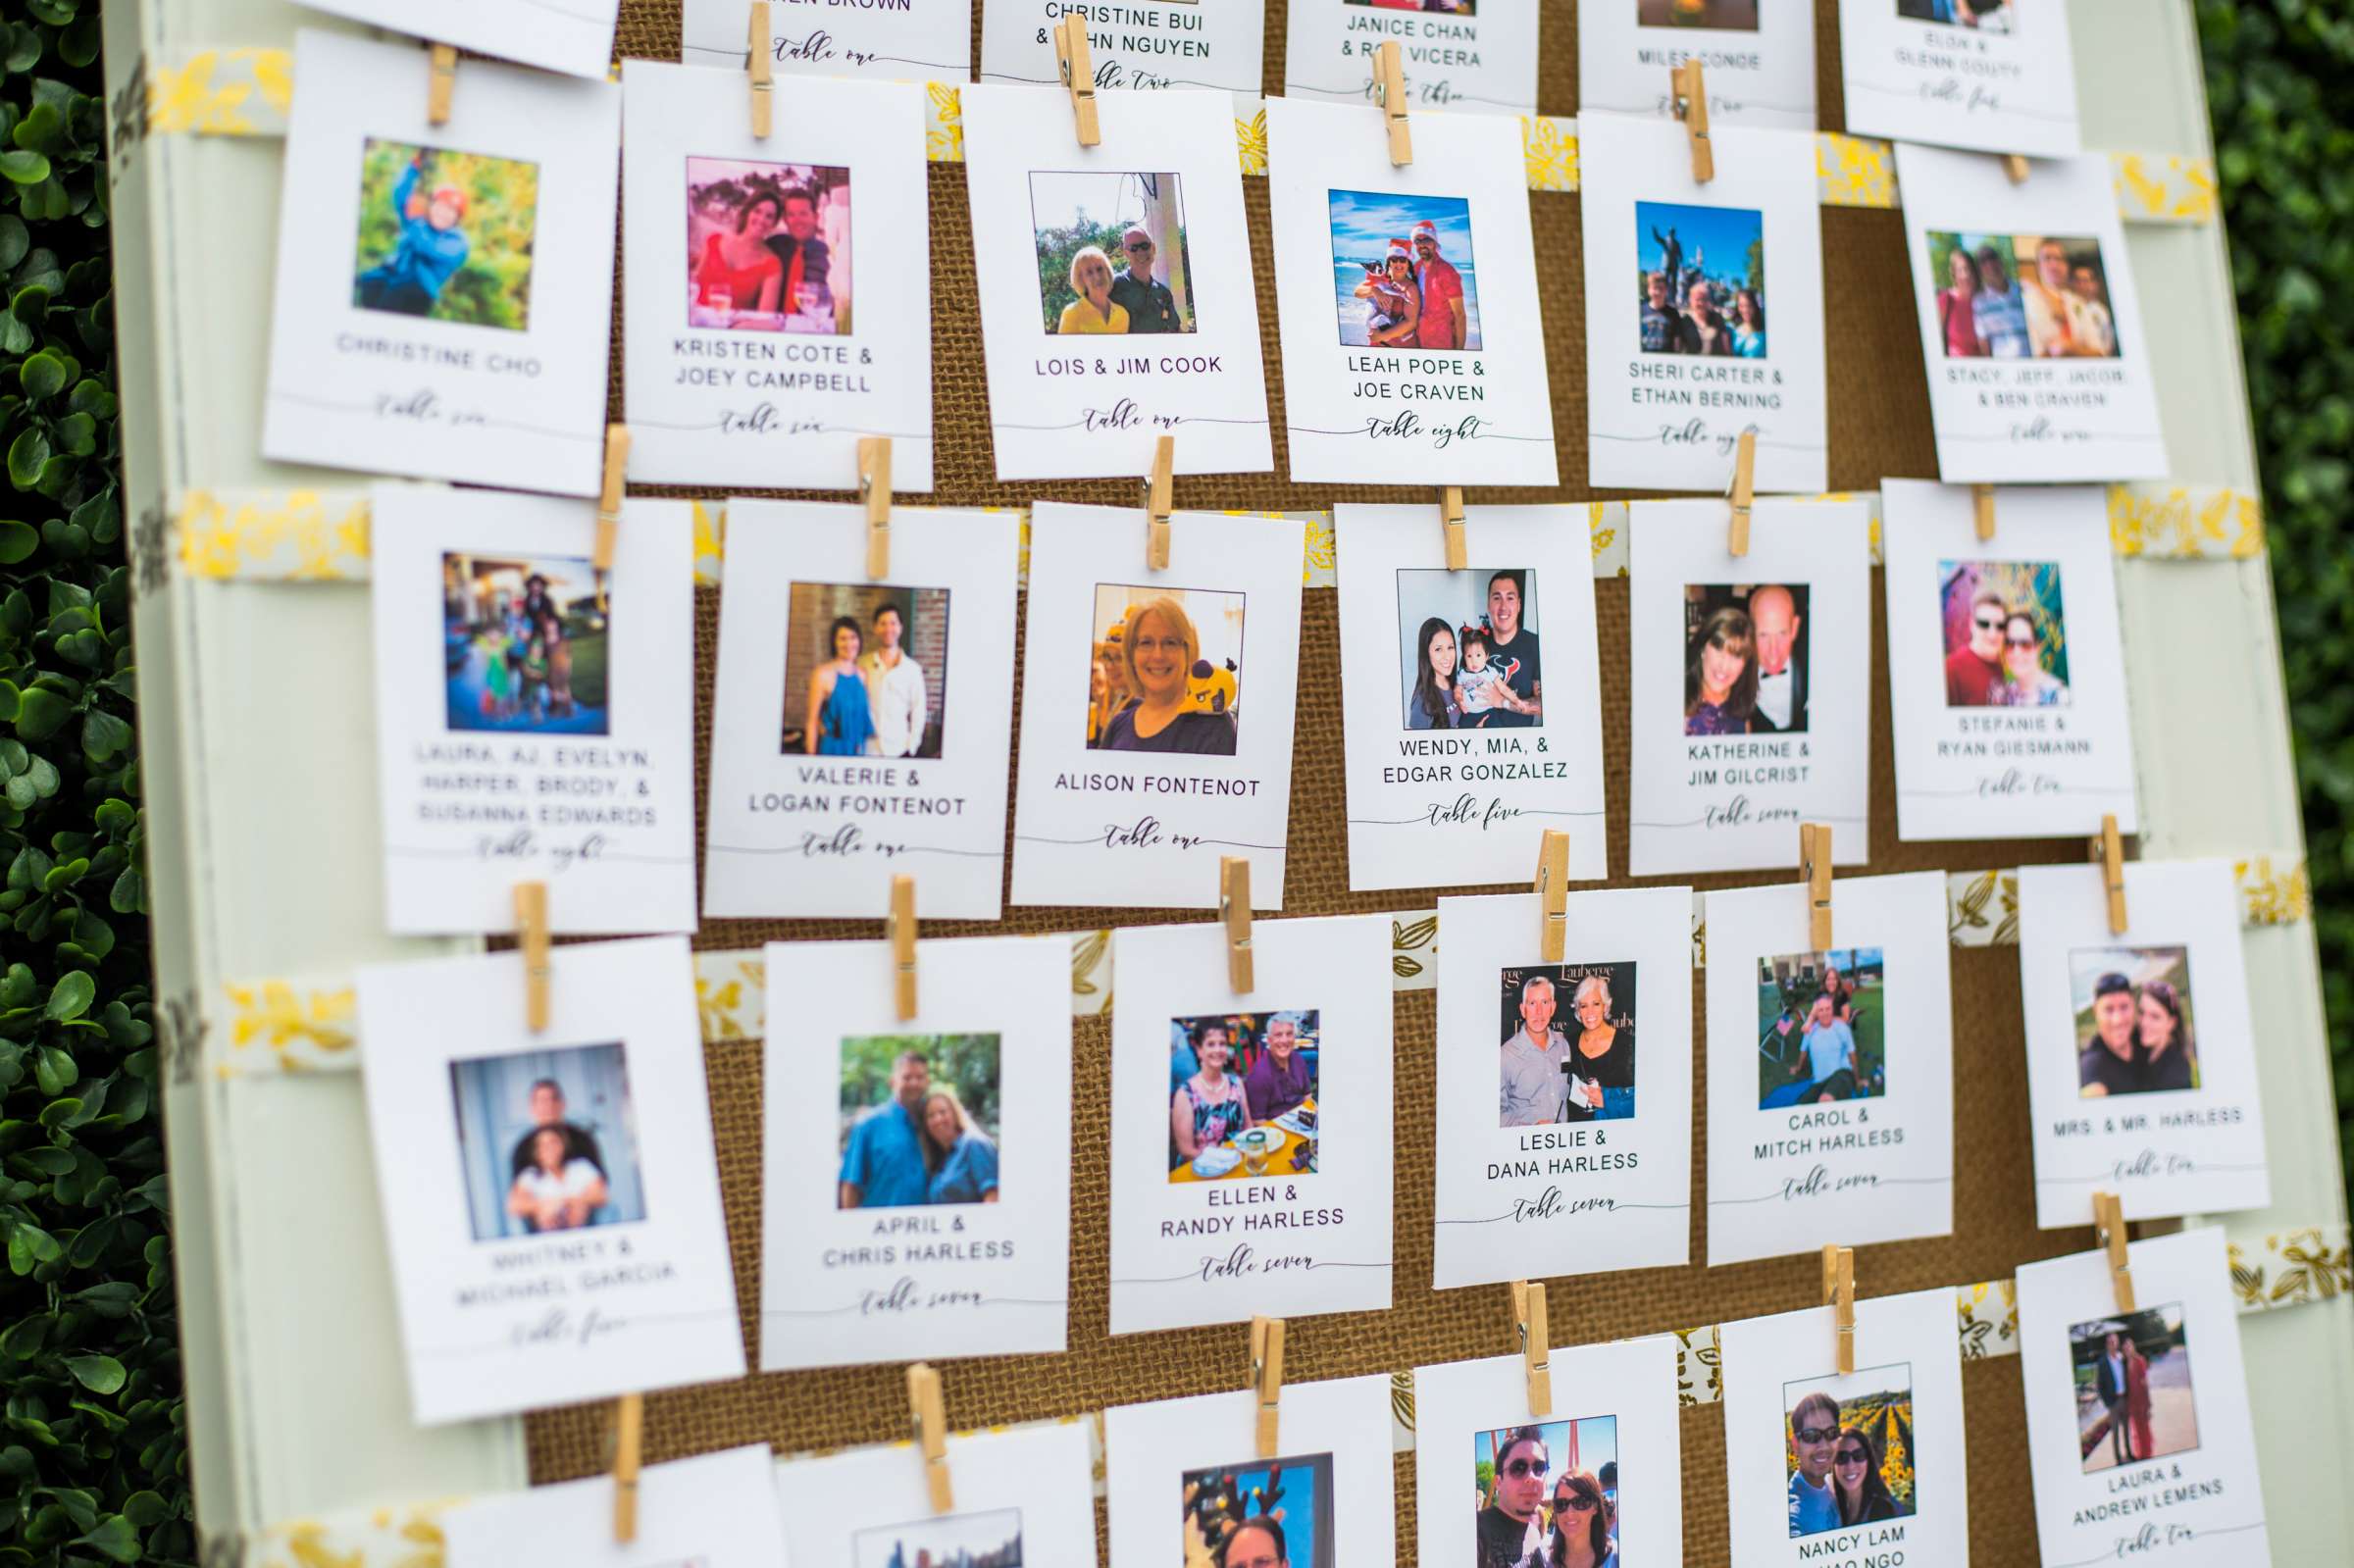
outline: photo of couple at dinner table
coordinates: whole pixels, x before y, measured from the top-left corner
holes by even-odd
[[[999,1202],[998,1157],[1000,1036],[995,1034],[846,1037],[841,1041],[839,1089],[841,1163],[836,1201],[840,1210]]]
[[[1862,947],[1785,955],[1759,960],[1759,1108],[1764,1109],[1880,1096],[1886,1093],[1884,1051],[1884,955],[1879,947]]]
[[[1320,1010],[1302,1011],[1182,1017],[1170,1020],[1169,1181],[1173,1183],[1219,1180],[1224,1177],[1313,1174],[1317,1168]]]
[[[849,170],[843,168],[693,158],[687,159],[689,284],[688,325],[699,329],[835,335],[851,331]]]

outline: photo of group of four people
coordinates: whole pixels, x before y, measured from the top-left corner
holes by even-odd
[[[1644,353],[1766,359],[1766,273],[1762,211],[1639,200],[1635,206],[1640,345]]]
[[[2098,239],[2086,236],[2020,235],[1930,231],[1930,278],[1938,280],[1935,304],[1946,358],[2118,358],[2120,349]]]

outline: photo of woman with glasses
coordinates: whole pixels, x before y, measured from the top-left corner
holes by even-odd
[[[1939,568],[1948,707],[2067,707],[2072,701],[2060,566],[2055,562],[2002,561],[1944,561]]]
[[[1895,1364],[1784,1385],[1784,1400],[1788,1414],[1785,1458],[1788,1474],[1788,1536],[1796,1538],[1851,1528],[1867,1523],[1910,1517],[1916,1513],[1913,1407],[1910,1364]]]

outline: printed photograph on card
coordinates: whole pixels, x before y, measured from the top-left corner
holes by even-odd
[[[1584,242],[1589,457],[1595,484],[1722,492],[1731,481],[1740,435],[1754,431],[1756,489],[1814,493],[1827,487],[1823,289],[1814,136],[1802,130],[1722,129],[1712,134],[1716,177],[1705,184],[1692,179],[1689,137],[1679,123],[1586,113],[1578,120]]]
[[[912,83],[806,78],[778,93],[771,134],[754,138],[744,108],[742,72],[632,59],[624,66],[623,90],[632,130],[625,152],[625,392],[632,436],[629,477],[645,481],[857,489],[861,438],[890,437],[894,489],[930,490],[933,459],[928,219],[922,88]]]
[[[2067,8],[2029,0],[1868,0],[1840,10],[1841,59],[1849,131],[1936,146],[2050,158],[2072,158],[2079,152],[2078,116]]]
[[[1903,209],[1938,449],[1939,477],[1950,483],[2108,481],[2162,477],[2168,469],[2154,381],[2108,163],[2097,154],[2039,161],[2029,180],[2015,184],[1996,158],[1900,142],[1896,154],[1900,184],[1917,195]]]
[[[1291,465],[1294,478],[1309,481],[1554,484],[1557,475],[1524,161],[1513,121],[1467,113],[1415,119],[1415,162],[1392,166],[1378,111],[1283,98],[1267,102],[1273,235]],[[1378,19],[1396,13],[1335,4]]]
[[[611,61],[620,0],[495,0],[487,5],[460,0],[301,0],[309,8],[482,54],[575,76],[603,77]],[[738,25],[740,54],[743,29]]]
[[[646,1568],[765,1568],[783,1559],[784,1536],[774,1497],[775,1458],[763,1442],[646,1467],[639,1475],[640,1508],[638,1537],[625,1553],[612,1543],[612,1482],[605,1476],[531,1488],[455,1504],[436,1515],[450,1568],[511,1568],[518,1564],[622,1562]]]
[[[714,695],[703,892],[704,915],[875,918],[887,913],[893,876],[915,874],[919,918],[998,919],[1001,906],[1005,780],[1009,745],[1018,528],[1010,514],[899,508],[893,511],[891,575],[868,578],[864,509],[847,505],[736,499],[729,502],[731,588],[721,601]]]
[[[1172,435],[1175,473],[1266,473],[1273,461],[1252,258],[1245,221],[1230,94],[1191,88],[1099,94],[1100,145],[1073,144],[1069,93],[1057,87],[984,85],[961,93],[965,153],[997,477],[1001,480],[1143,476],[1150,471],[1160,435]]]
[[[1254,112],[1261,93],[1265,25],[1263,0],[1229,5],[1199,0],[1170,0],[1164,4],[1089,12],[1089,49],[1097,90],[1216,89],[1229,93],[1237,122]],[[1054,32],[1068,12],[1052,0],[1032,0],[983,7],[980,80],[1059,87],[1061,79]]]
[[[1675,121],[1674,106],[1668,87],[1671,73],[1691,61],[1703,66],[1712,127],[1766,127],[1812,133],[1817,124],[1816,40],[1812,9],[1765,0],[1578,0],[1579,121],[1596,112]]]
[[[1827,1243],[1848,1245],[1947,1235],[1952,1229],[1955,1092],[1945,879],[1942,872],[1834,879],[1834,948],[1815,948],[1805,883],[1713,891],[1706,898],[1710,1265],[1816,1251]]]
[[[1727,506],[1721,501],[1637,502],[1629,509],[1632,770],[1631,869],[1636,876],[1795,865],[1800,823],[1829,825],[1835,865],[1862,865],[1868,853],[1870,629],[1869,522],[1861,503],[1761,499],[1753,510],[1746,553],[1729,549]]]
[[[2228,861],[2128,862],[2124,868],[2126,930],[2113,934],[2099,866],[2021,867],[2019,883],[2019,933],[2039,1226],[2048,1229],[2091,1223],[2093,1191],[2117,1191],[2129,1220],[2261,1208],[2271,1197],[2241,929],[2241,906]]]
[[[938,1513],[929,1504],[923,1456],[912,1444],[856,1449],[830,1457],[794,1460],[775,1467],[774,1507],[783,1520],[788,1562],[841,1564],[847,1568],[1005,1568],[1050,1563],[1092,1568],[1097,1566],[1091,1446],[1084,1422],[1064,1421],[1013,1429],[949,1435],[945,1455],[953,1479],[954,1507]]]
[[[487,63],[477,66],[445,126],[426,123],[428,62],[422,50],[307,28],[297,34],[272,329],[262,452],[273,459],[572,495],[594,495],[602,448],[621,95],[612,84]]]
[[[1459,885],[1524,880],[1549,828],[1569,832],[1573,881],[1608,875],[1591,556],[1583,508],[1477,507],[1466,512],[1467,570],[1447,570],[1444,537],[1424,506],[1341,506],[1335,516],[1339,607],[1345,665],[1360,675],[1342,686],[1351,886],[1356,889]]]
[[[966,81],[971,78],[971,0],[906,0],[893,5],[812,7],[793,4],[772,4],[766,47],[776,76],[857,77],[904,82]],[[742,77],[746,68],[747,17],[742,0],[685,0],[680,58],[688,65],[726,70]],[[781,87],[777,93],[780,109],[791,94]]]
[[[1256,1180],[1269,1174],[1314,1175],[1319,1128],[1317,1098],[1322,1030],[1319,1010],[1175,1017],[1169,1021],[1170,1077],[1173,1084],[1168,1181],[1178,1184],[1234,1179]]]
[[[1539,20],[1534,10],[1494,0],[1307,0],[1288,10],[1284,97],[1360,105],[1376,102],[1376,57],[1383,42],[1398,42],[1408,110],[1450,110],[1502,116],[1530,115],[1536,111]]]

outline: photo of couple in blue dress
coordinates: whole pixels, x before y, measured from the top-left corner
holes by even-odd
[[[998,1202],[998,1159],[1000,1037],[998,1034],[846,1037],[841,1041],[839,1089],[842,1159],[836,1202],[841,1210]]]

